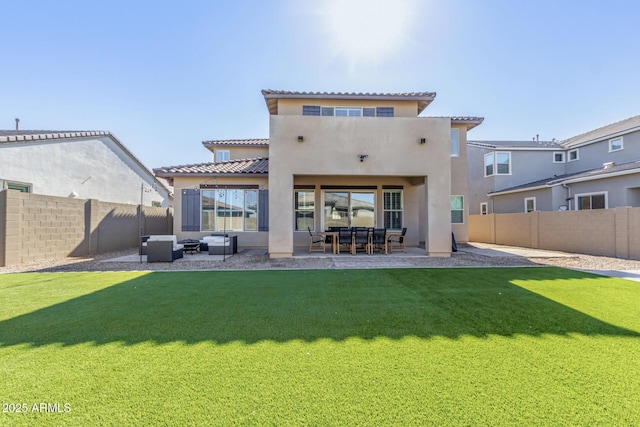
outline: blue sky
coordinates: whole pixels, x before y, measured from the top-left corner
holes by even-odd
[[[17,116],[22,129],[74,130],[111,130],[148,168],[211,161],[211,157],[200,141],[212,139],[268,137],[268,114],[260,89],[311,91],[380,92],[436,91],[438,96],[423,116],[473,115],[485,117],[485,122],[470,133],[470,139],[529,140],[538,133],[541,139],[563,139],[640,113],[640,24],[640,2],[633,0],[592,1],[437,0],[194,1],[120,1],[21,0],[3,3],[0,30],[0,129],[14,129]]]

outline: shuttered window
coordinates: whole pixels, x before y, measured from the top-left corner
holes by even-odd
[[[200,231],[200,190],[196,189],[182,189],[182,231]]]

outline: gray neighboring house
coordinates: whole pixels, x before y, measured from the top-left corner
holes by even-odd
[[[600,209],[622,206],[640,207],[640,115],[639,115],[560,141],[468,141],[469,173],[469,214],[510,213],[537,211]]]
[[[171,203],[171,194],[165,183],[159,180],[111,133],[104,131],[64,131],[0,130],[0,190],[11,189],[44,195],[85,199],[96,199],[100,201],[136,205],[141,203],[148,206],[168,207]]]

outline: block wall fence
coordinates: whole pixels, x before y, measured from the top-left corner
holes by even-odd
[[[507,214],[469,215],[469,241],[553,250],[630,259],[640,259],[640,208],[618,207],[611,209],[573,211],[536,212]]]
[[[5,190],[0,192],[0,267],[24,263],[60,259],[66,257],[79,257],[98,254],[110,251],[137,247],[139,243],[139,235],[154,234],[173,234],[173,208],[164,208],[104,202],[92,199],[87,200],[58,197],[19,192],[15,190]]]

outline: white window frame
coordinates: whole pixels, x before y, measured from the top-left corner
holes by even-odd
[[[609,140],[609,153],[619,151],[624,149],[623,141],[623,137],[621,136],[619,137],[613,138]],[[619,143],[620,146],[621,147],[613,149],[613,142],[619,140],[620,144]]]
[[[451,195],[450,198],[459,197],[462,199],[462,208],[460,209],[451,209],[451,212],[456,211],[460,211],[462,214],[462,218],[461,222],[455,222],[451,221],[451,224],[465,224],[465,214],[464,216],[465,210],[465,206],[464,195]]]
[[[524,212],[527,213],[536,211],[536,197],[528,197],[524,198]],[[533,208],[532,210],[528,210],[527,203],[529,201],[533,201]]]
[[[215,162],[222,162],[230,160],[230,150],[224,150],[216,149],[215,152]],[[222,157],[226,157],[227,158],[222,158]]]
[[[33,187],[31,183],[22,182],[5,180],[5,181],[0,180],[1,183],[2,181],[2,189],[5,190],[9,189],[10,186],[17,187],[22,187],[20,188],[12,188],[15,190],[27,193],[32,193],[33,189],[32,187]]]
[[[483,215],[487,215],[488,213],[488,203],[486,202],[481,202],[480,205],[480,214]]]
[[[574,210],[582,210],[580,209],[579,208],[579,198],[588,196],[590,197],[600,195],[604,195],[604,202],[605,204],[604,209],[608,209],[608,191],[601,191],[597,192],[583,193],[575,194],[574,197]],[[593,208],[588,209],[593,211]]]
[[[311,232],[316,230],[315,226],[316,220],[315,197],[315,189],[294,189],[294,223],[293,228],[294,226],[294,231],[299,232],[308,232],[308,229],[298,229],[296,221],[297,217],[297,213],[302,212],[310,212],[310,210],[304,209],[299,206],[296,208],[295,202],[296,198],[296,193],[311,193],[313,198],[314,204],[314,208],[312,212],[313,222],[313,227],[311,227]]]
[[[485,159],[484,164],[484,176],[486,177],[498,175],[512,175],[512,157],[510,151],[494,151],[489,153],[485,154],[484,159]],[[509,169],[508,173],[498,173],[498,155],[504,154],[508,155],[508,163]],[[493,161],[492,165],[487,164],[487,156],[493,156]],[[492,174],[487,174],[487,166],[492,166]]]
[[[495,159],[494,174],[497,175],[511,175],[512,173],[512,159],[511,152],[505,151],[498,151],[494,153],[496,154]],[[508,156],[508,165],[509,169],[508,173],[499,173],[498,168],[498,156],[501,154],[507,154]]]
[[[451,129],[450,135],[451,134],[450,140],[451,138],[451,157],[459,157],[460,153],[459,152],[459,129]]]
[[[579,149],[571,149],[573,150],[569,150],[567,154],[567,162],[571,162],[579,160]],[[575,159],[571,159],[571,153],[572,153],[575,152],[576,156],[576,158]]]
[[[491,152],[484,155],[484,165],[483,163],[484,171],[484,176],[487,177],[495,175],[495,152]],[[487,164],[487,157],[489,156],[493,156],[492,159],[491,164]],[[492,171],[490,174],[487,174],[487,167],[491,165]]]
[[[387,228],[390,230],[401,230],[405,223],[404,220],[404,190],[400,189],[383,189],[383,195],[381,203],[383,214],[383,226],[387,229],[385,222],[386,212],[395,213],[400,212],[400,217],[401,225],[399,229],[395,229]],[[391,206],[387,210],[385,207],[385,194],[392,194],[396,193],[400,194],[400,208]],[[389,200],[393,200],[391,196]]]
[[[565,152],[553,152],[553,163],[565,163],[565,161],[566,157]],[[558,154],[562,156],[562,160],[558,161],[557,159],[556,161],[556,157]]]

